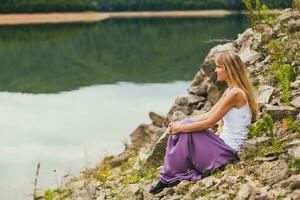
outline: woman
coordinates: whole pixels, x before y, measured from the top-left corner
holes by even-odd
[[[170,187],[176,185],[182,180],[199,180],[216,169],[228,163],[237,159],[237,153],[243,149],[243,145],[247,138],[248,130],[247,126],[257,118],[257,105],[255,101],[253,90],[244,64],[236,53],[232,52],[226,52],[218,55],[215,60],[216,67],[215,72],[216,72],[218,81],[225,81],[228,87],[219,100],[211,109],[209,112],[202,115],[196,120],[187,118],[179,123],[170,123],[168,129],[169,136],[167,144],[167,149],[164,160],[164,165],[160,173],[160,180],[155,187],[150,190],[151,193],[155,194],[161,191],[166,187]],[[223,118],[224,122],[223,130],[219,136],[210,129],[215,124]]]

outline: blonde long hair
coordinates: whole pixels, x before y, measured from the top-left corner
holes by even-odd
[[[222,67],[227,72],[228,76],[228,83],[233,86],[239,88],[243,90],[245,94],[251,110],[252,116],[252,121],[256,120],[258,116],[258,107],[255,99],[254,94],[253,88],[249,78],[245,64],[244,64],[239,56],[235,53],[231,51],[227,51],[227,52],[220,53],[216,58],[214,63],[218,66]]]

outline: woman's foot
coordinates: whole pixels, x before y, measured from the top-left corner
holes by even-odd
[[[160,181],[159,181],[155,187],[151,188],[149,192],[153,194],[156,194],[160,192],[165,188],[170,187],[172,187],[180,183],[180,181],[178,180],[174,182],[169,184],[166,184]]]

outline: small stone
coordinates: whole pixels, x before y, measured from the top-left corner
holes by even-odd
[[[274,90],[274,88],[270,86],[266,85],[261,85],[256,92],[256,100],[259,105],[260,103],[260,105],[269,103],[270,98]]]
[[[295,108],[288,106],[274,106],[267,104],[266,106],[265,104],[265,109],[266,113],[270,114],[274,120],[281,120],[290,116],[291,117],[295,118],[298,113],[298,112]]]
[[[296,89],[300,87],[300,80],[297,80],[291,83],[291,87],[295,88]]]
[[[257,191],[255,199],[261,200],[266,199],[268,192],[269,191],[271,187],[268,185],[267,186],[260,188],[257,189]]]
[[[149,112],[149,116],[153,123],[155,125],[159,127],[162,127],[163,125],[163,123],[165,119],[166,118],[154,112]]]
[[[265,162],[269,162],[277,160],[279,158],[276,156],[273,156],[269,157],[258,157],[254,160],[260,162],[261,163]]]
[[[288,189],[288,188],[292,190],[297,189],[299,188],[300,184],[300,174],[296,174],[298,175],[294,175],[290,176],[287,180],[284,180],[280,182],[275,184],[274,187],[276,188],[280,187],[281,188]]]
[[[287,30],[290,34],[291,33],[295,32],[300,31],[300,20],[290,20],[289,22],[288,20]]]
[[[198,86],[190,86],[192,87],[188,88],[188,92],[190,92],[192,94],[200,96],[208,94],[207,93],[207,86],[205,85],[202,85]]]
[[[176,104],[180,106],[184,106],[187,105],[188,101],[188,97],[184,96],[182,97],[177,97],[175,101]]]
[[[239,47],[243,45],[247,41],[252,38],[253,38],[254,34],[254,33],[253,29],[249,28],[241,34],[238,35],[238,39],[234,41],[236,42],[233,43]]]
[[[291,142],[286,145],[285,144],[285,148],[291,148],[296,146],[300,146],[300,140],[298,139],[296,140]]]
[[[270,162],[265,162],[258,167],[257,172],[259,175],[260,180],[265,182],[268,183],[275,183],[279,181],[284,178],[288,170],[288,166],[286,162],[284,160],[280,160],[276,161]]]
[[[251,196],[255,195],[255,191],[253,187],[251,185],[247,184],[243,184],[240,188],[240,189],[237,196],[239,200],[244,200],[252,198],[250,199],[253,199],[253,197],[251,198]]]
[[[299,96],[295,98],[290,102],[294,107],[299,108],[300,108],[300,96]]]
[[[172,116],[171,118],[171,122],[181,121],[182,120],[187,117],[183,112],[179,111],[175,111]]]
[[[292,193],[288,194],[286,198],[284,199],[291,200],[299,200],[300,198],[300,190],[294,190]]]
[[[259,137],[247,140],[245,144],[244,143],[245,150],[248,149],[255,149],[260,145],[266,145],[270,143],[271,141],[271,137],[261,136],[263,137]]]
[[[239,177],[237,176],[227,176],[225,179],[225,180],[229,185],[233,185],[237,183]]]
[[[209,176],[201,180],[201,183],[205,186],[203,187],[208,188],[214,185],[216,182],[215,182],[213,177],[211,176]]]
[[[161,198],[165,196],[172,196],[175,192],[174,188],[165,188],[163,191],[153,196]]]
[[[138,192],[140,188],[138,183],[134,183],[136,184],[129,184],[127,187],[128,191],[132,192],[134,194],[138,193]]]
[[[290,149],[288,153],[289,155],[296,159],[300,159],[300,146],[296,147],[294,149]]]
[[[188,101],[187,105],[190,106],[196,105],[200,102],[206,101],[205,100],[206,98],[204,97],[190,94],[188,96]]]

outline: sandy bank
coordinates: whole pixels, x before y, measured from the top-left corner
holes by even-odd
[[[170,11],[148,12],[101,12],[103,13],[97,12],[93,12],[71,13],[46,13],[24,14],[0,14],[0,25],[8,25],[29,24],[57,23],[83,22],[90,22],[97,21],[109,18],[130,17],[223,17],[229,15],[237,14],[238,12],[234,11],[220,10],[204,10],[200,11]]]

